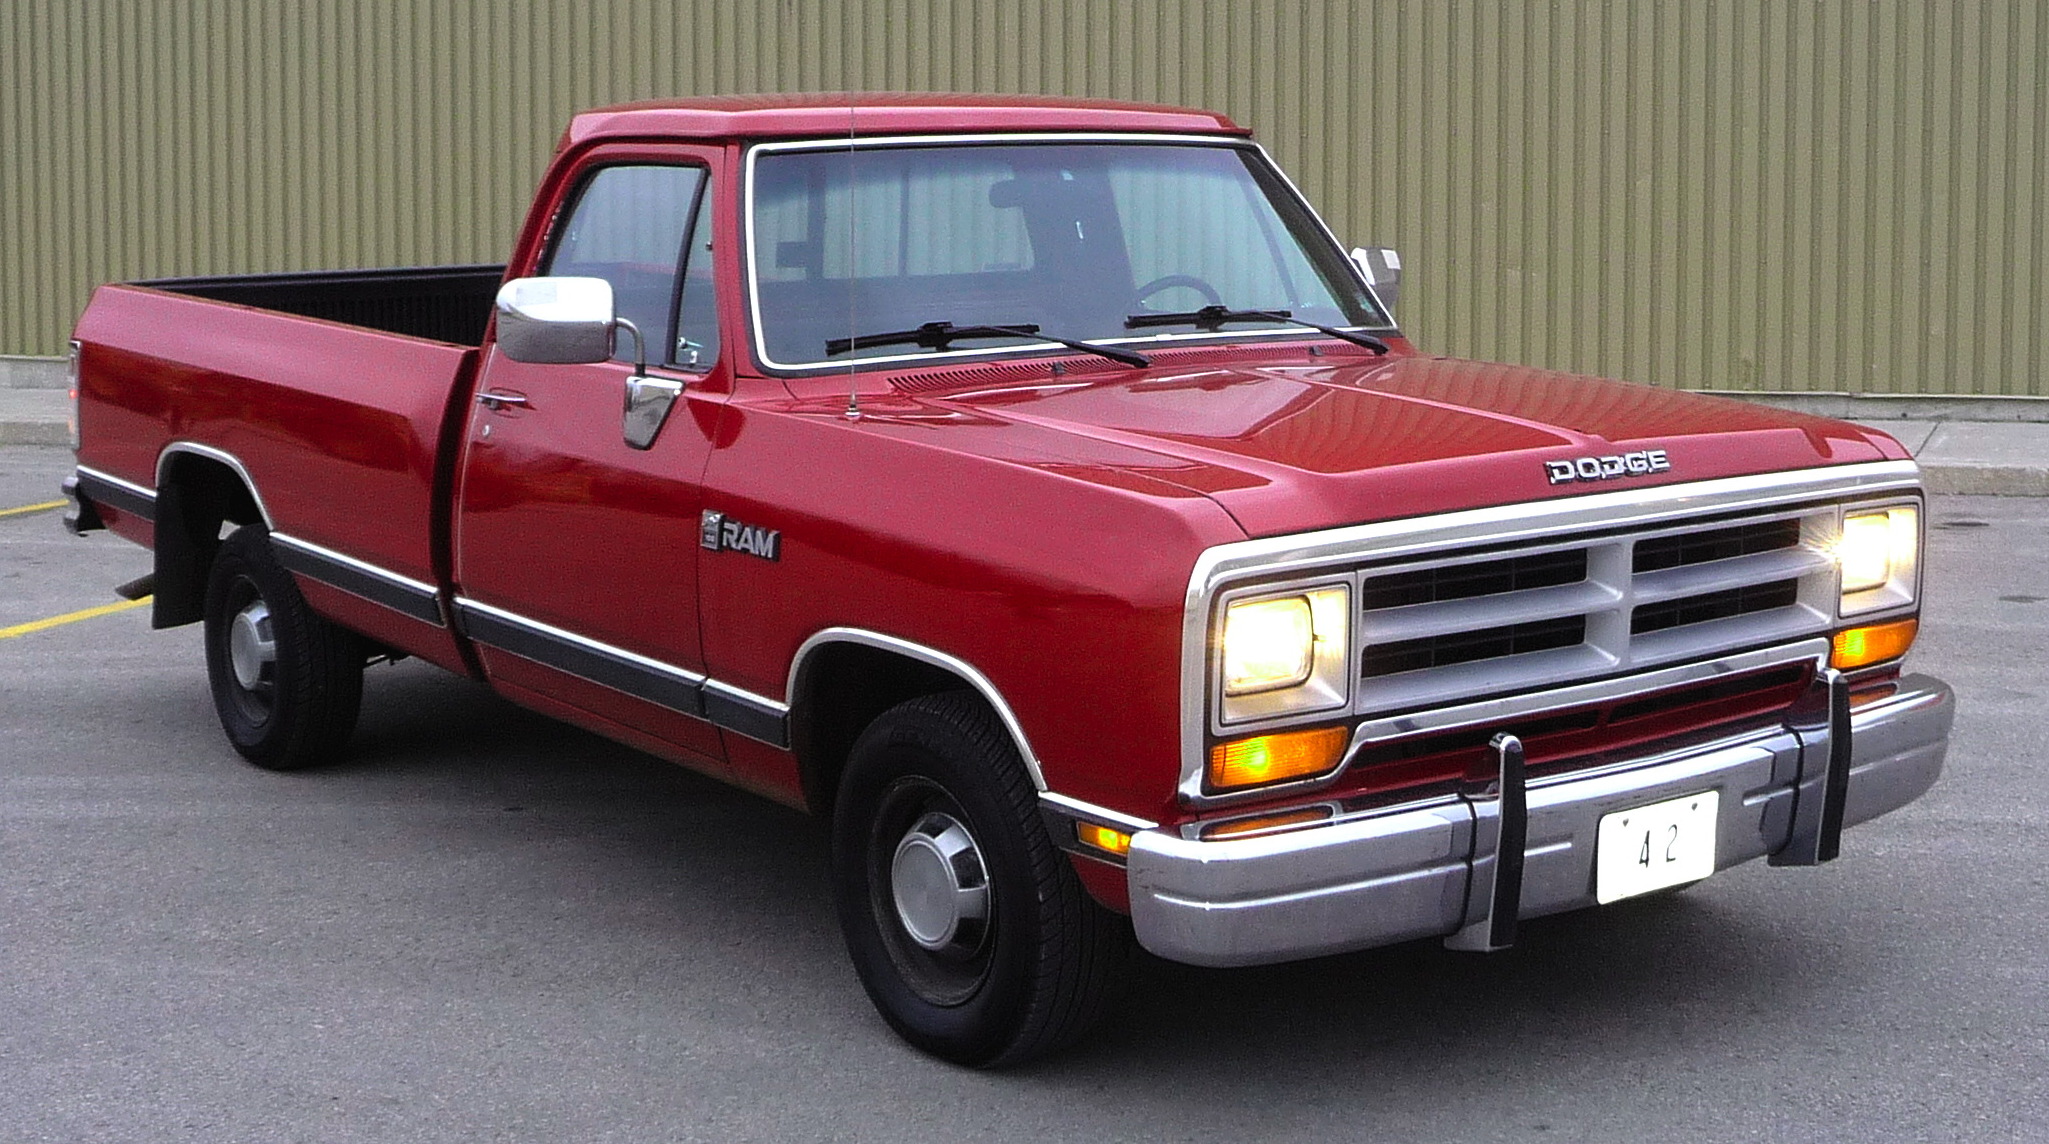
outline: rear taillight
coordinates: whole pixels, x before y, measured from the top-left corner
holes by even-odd
[[[69,409],[68,424],[70,447],[76,452],[80,446],[79,413],[79,378],[81,346],[78,341],[74,340],[69,343],[69,353],[66,378],[69,397]]]

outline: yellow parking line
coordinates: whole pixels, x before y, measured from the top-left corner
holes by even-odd
[[[67,624],[140,607],[150,602],[152,598],[146,596],[138,600],[116,602],[5,628],[0,628],[0,639],[12,638]]]
[[[0,518],[44,512],[66,507],[69,502],[65,500],[57,500],[7,509],[0,509]]]

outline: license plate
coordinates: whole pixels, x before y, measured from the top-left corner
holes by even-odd
[[[1705,878],[1714,872],[1719,792],[1709,791],[1606,815],[1599,822],[1596,846],[1596,897],[1602,904]]]

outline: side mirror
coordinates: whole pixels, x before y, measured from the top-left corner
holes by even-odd
[[[507,281],[496,296],[497,344],[514,361],[537,364],[585,364],[603,362],[612,356],[617,323],[612,286],[606,279],[590,277],[532,277]]]
[[[1393,248],[1377,247],[1354,247],[1349,254],[1380,300],[1390,312],[1396,307],[1401,275],[1401,262],[1398,254]]]

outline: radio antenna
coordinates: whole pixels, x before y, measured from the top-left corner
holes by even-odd
[[[858,184],[855,174],[856,145],[855,138],[857,129],[854,85],[851,75],[846,73],[846,56],[848,37],[842,37],[843,73],[847,82],[848,130],[847,167],[848,189],[848,232],[846,258],[846,292],[849,320],[848,402],[843,415],[847,421],[858,421],[862,415],[858,400],[857,346],[859,336],[856,301],[856,228],[858,224]]]

